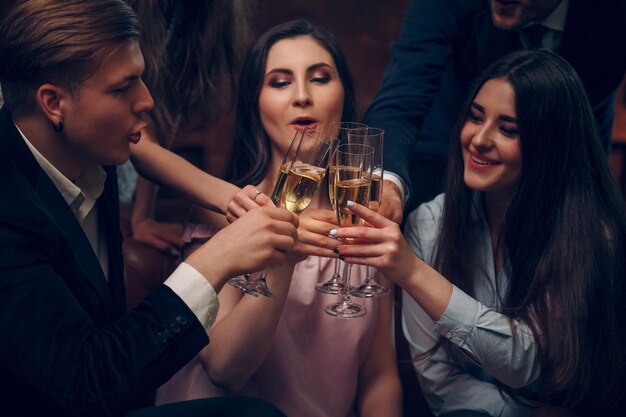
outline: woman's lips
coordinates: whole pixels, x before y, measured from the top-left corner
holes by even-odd
[[[485,169],[500,165],[500,163],[480,155],[471,153],[469,156],[469,162],[472,167],[478,169]]]
[[[294,123],[290,124],[297,130],[303,130],[305,129],[309,131],[313,131],[316,130],[318,125],[317,122],[312,122],[307,124],[294,122]]]

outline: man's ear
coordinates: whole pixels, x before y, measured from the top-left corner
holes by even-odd
[[[52,84],[47,83],[41,85],[36,92],[36,100],[42,112],[49,120],[51,124],[57,126],[59,122],[63,123],[64,116],[63,114],[62,101],[69,96],[69,92],[63,88]]]

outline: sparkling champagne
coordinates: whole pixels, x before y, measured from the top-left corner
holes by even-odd
[[[274,187],[271,196],[272,201],[276,204],[280,199],[281,195],[285,182],[287,178],[287,165],[286,163],[281,166],[277,179],[274,184]]]
[[[281,199],[281,206],[298,215],[307,207],[324,176],[326,169],[310,165],[304,165],[298,167],[292,168],[286,178],[284,188],[284,192]]]
[[[382,179],[380,175],[376,174],[371,174],[371,180],[370,195],[369,208],[377,212],[380,205],[382,195]]]
[[[331,165],[329,168],[329,178],[328,182],[329,190],[329,197],[333,211],[336,211],[335,185],[338,180],[343,180],[359,178],[361,177],[361,169],[357,167],[336,165]]]
[[[363,225],[363,220],[349,210],[346,202],[351,201],[367,206],[369,201],[370,191],[370,180],[363,178],[356,178],[354,179],[338,180],[335,186],[338,221],[341,226],[356,226]]]

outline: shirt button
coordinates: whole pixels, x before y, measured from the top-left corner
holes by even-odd
[[[444,337],[448,339],[451,339],[453,337],[453,333],[451,331],[447,331],[446,333],[445,331]]]

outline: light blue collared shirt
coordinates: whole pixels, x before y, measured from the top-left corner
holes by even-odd
[[[534,409],[516,403],[506,394],[499,392],[496,380],[514,388],[526,388],[532,392],[539,377],[539,361],[536,350],[535,338],[527,325],[521,322],[515,322],[515,334],[511,328],[509,319],[499,312],[501,308],[500,300],[507,287],[507,276],[501,271],[495,272],[490,234],[482,209],[480,193],[475,193],[476,212],[472,215],[478,263],[482,272],[475,279],[475,299],[455,287],[448,305],[439,321],[434,322],[408,294],[404,293],[402,323],[405,336],[408,340],[414,364],[424,396],[435,415],[462,410],[479,411],[493,416],[520,417],[529,417]],[[444,194],[430,202],[423,204],[409,216],[405,232],[406,239],[416,255],[430,265],[434,264],[436,240],[443,212]],[[458,363],[452,361],[441,347],[430,358],[418,360],[415,356],[425,352],[435,345],[441,336],[447,338],[464,353]]]

